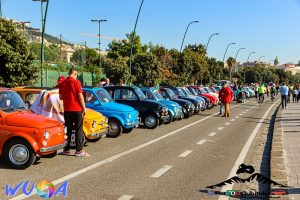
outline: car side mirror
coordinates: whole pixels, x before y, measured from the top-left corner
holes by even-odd
[[[99,101],[94,101],[93,103],[95,106],[100,105]]]

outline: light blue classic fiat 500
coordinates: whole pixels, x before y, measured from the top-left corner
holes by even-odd
[[[101,113],[108,118],[108,122],[110,131],[108,135],[112,137],[118,137],[122,132],[127,133],[132,132],[133,128],[138,127],[139,123],[139,113],[133,108],[129,106],[117,103],[111,98],[107,91],[103,88],[98,88],[83,88],[86,106],[86,107],[94,110]]]

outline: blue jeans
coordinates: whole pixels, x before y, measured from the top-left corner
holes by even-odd
[[[224,110],[224,105],[225,104],[221,103],[219,113],[222,114],[222,110]]]

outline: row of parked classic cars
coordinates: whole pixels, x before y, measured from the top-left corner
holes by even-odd
[[[218,105],[218,92],[222,87],[202,87],[198,86],[178,87],[168,86],[157,88],[141,88],[134,86],[107,86],[103,88],[91,87],[84,87],[83,92],[85,99],[87,109],[87,113],[84,117],[83,128],[84,134],[87,141],[97,141],[104,135],[112,137],[117,137],[122,133],[128,133],[138,126],[150,129],[154,129],[158,126],[187,118]],[[34,163],[37,156],[51,156],[56,155],[57,150],[62,149],[66,144],[66,131],[64,124],[62,102],[59,100],[58,89],[42,88],[22,87],[20,88],[0,88],[0,156],[4,157],[7,164],[12,168],[23,169],[28,167]]]

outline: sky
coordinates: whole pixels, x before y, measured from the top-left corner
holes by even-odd
[[[277,55],[281,64],[290,62],[297,63],[300,59],[300,0],[144,0],[136,31],[141,38],[142,43],[158,44],[170,49],[175,48],[179,50],[187,26],[191,21],[198,20],[199,22],[191,25],[186,35],[185,44],[206,44],[210,35],[214,33],[221,33],[211,39],[207,50],[208,56],[222,61],[227,45],[233,41],[237,44],[229,46],[226,57],[235,57],[239,48],[246,48],[241,50],[237,58],[237,62],[245,62],[251,52],[257,52],[250,56],[250,61],[261,60],[267,62],[273,61]],[[92,23],[90,19],[105,19],[109,21],[101,23],[101,35],[117,38],[126,38],[125,34],[132,32],[141,0],[50,0],[46,25],[46,33],[59,37],[61,33],[64,40],[77,44],[83,44],[85,40],[88,47],[97,47],[98,39],[81,34],[86,33],[94,35],[98,34],[98,24]],[[41,15],[40,2],[29,0],[0,0],[2,4],[2,16],[20,21],[31,21],[30,27],[41,28]],[[102,39],[101,44],[101,49],[107,49],[110,41]]]

